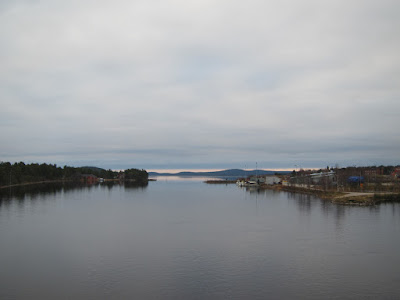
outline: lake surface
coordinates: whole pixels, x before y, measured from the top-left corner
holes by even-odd
[[[374,207],[351,207],[334,205],[314,197],[267,190],[246,190],[233,185],[207,185],[200,179],[161,178],[145,187],[133,187],[96,185],[91,187],[36,189],[31,193],[17,194],[12,191],[4,191],[0,203],[0,299],[400,299],[400,204],[384,204]]]

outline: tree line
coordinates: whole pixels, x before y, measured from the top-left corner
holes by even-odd
[[[148,174],[146,170],[129,169],[124,172],[119,172],[93,167],[72,167],[68,166],[60,167],[55,164],[37,163],[27,164],[20,162],[12,164],[9,162],[0,162],[0,186],[5,186],[26,183],[43,181],[64,180],[70,180],[79,179],[84,174],[91,174],[97,176],[98,178],[113,179],[126,177],[137,180],[139,182],[147,182],[148,178]]]
[[[128,169],[124,171],[124,179],[127,180],[133,180],[138,183],[147,183],[148,181],[148,173],[146,170],[132,169]]]

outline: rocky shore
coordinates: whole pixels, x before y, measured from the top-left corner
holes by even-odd
[[[394,202],[400,202],[400,193],[376,192],[341,192],[325,190],[307,189],[307,188],[291,186],[273,185],[260,185],[259,188],[266,189],[270,189],[290,192],[295,193],[299,193],[311,195],[314,195],[324,200],[326,200],[336,204],[345,205],[366,206],[377,205],[381,203]]]
[[[236,182],[236,180],[207,180],[203,182],[206,182],[204,183],[211,184],[235,184]]]

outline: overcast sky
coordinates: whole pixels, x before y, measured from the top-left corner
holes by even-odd
[[[85,0],[1,0],[0,8],[0,161],[46,162],[61,165],[93,165],[106,168],[191,169],[255,168],[256,164],[263,169],[334,166],[400,164],[400,2],[396,0],[283,0],[277,1],[259,0],[204,0],[200,1],[174,0],[117,0],[113,1]]]

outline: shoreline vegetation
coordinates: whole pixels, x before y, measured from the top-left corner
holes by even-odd
[[[379,167],[365,167],[329,168],[317,170],[304,170],[276,173],[272,175],[272,171],[258,170],[266,172],[262,175],[251,175],[247,178],[259,183],[248,188],[267,189],[312,195],[336,204],[365,206],[378,204],[386,202],[400,202],[400,166],[381,166]],[[156,179],[149,179],[149,173],[145,170],[141,170],[133,168],[122,171],[112,171],[90,166],[80,167],[59,167],[54,164],[26,164],[22,162],[12,164],[8,162],[0,162],[0,189],[40,184],[54,183],[91,184],[107,182],[124,182],[130,185],[145,185]],[[237,182],[231,178],[205,180],[206,184],[233,184]],[[232,169],[216,172],[212,172],[208,175],[232,175],[244,170]],[[273,176],[277,184],[270,184],[259,182],[266,176]],[[192,175],[204,175],[205,173],[182,172]]]
[[[331,203],[343,205],[366,206],[377,205],[382,203],[395,202],[400,202],[400,193],[390,192],[349,192],[317,189],[295,186],[286,186],[279,184],[272,185],[266,184],[261,184],[259,185],[245,187],[249,189],[266,189],[278,191],[283,191],[293,193],[297,193],[315,196],[323,200],[330,201]],[[203,183],[212,184],[234,184],[237,182],[233,180],[207,180]]]
[[[292,193],[297,193],[311,195],[315,196],[323,200],[330,201],[331,203],[343,205],[366,206],[377,205],[382,203],[395,202],[400,202],[400,193],[386,192],[346,192],[323,190],[312,189],[301,187],[292,186],[272,185],[260,185],[259,188],[262,189],[268,189],[280,191],[284,191]]]
[[[336,204],[347,205],[369,206],[387,202],[400,202],[400,165],[396,166],[382,166],[358,167],[354,166],[343,168],[335,167],[316,170],[315,169],[305,170],[304,169],[294,170],[288,174],[260,175],[249,174],[246,178],[238,178],[238,185],[252,190],[257,189],[267,189],[312,195]],[[204,181],[208,184],[232,184],[236,182],[229,178],[221,179],[223,178]]]
[[[100,168],[88,166],[80,167],[72,167],[68,166],[60,167],[54,164],[39,164],[35,163],[31,164],[26,164],[22,162],[12,164],[9,162],[0,162],[0,189],[29,185],[47,183],[61,183],[65,182],[85,184],[93,184],[99,182],[128,182],[131,184],[146,185],[149,180],[147,171],[133,168],[122,171],[112,171],[111,169],[107,170]]]

